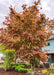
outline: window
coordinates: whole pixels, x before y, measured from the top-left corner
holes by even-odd
[[[50,42],[48,42],[48,46],[50,46]]]

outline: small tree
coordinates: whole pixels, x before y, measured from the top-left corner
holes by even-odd
[[[5,60],[4,61],[3,66],[5,70],[5,71],[9,69],[11,66],[11,62],[13,62],[14,56],[14,54],[15,50],[4,50],[6,51],[2,51],[5,56]]]
[[[44,14],[40,14],[39,10],[41,10],[39,8],[40,0],[37,1],[36,3],[35,1],[33,5],[28,7],[25,5],[21,6],[23,7],[23,12],[19,13],[17,13],[11,6],[10,9],[10,13],[8,17],[6,17],[6,20],[3,24],[7,26],[5,29],[0,29],[1,32],[0,37],[0,42],[3,43],[4,46],[5,44],[6,48],[11,49],[15,49],[15,60],[17,58],[21,58],[23,60],[30,60],[30,63],[32,63],[33,59],[35,63],[35,60],[41,61],[40,60],[46,61],[47,59],[47,55],[44,55],[46,54],[42,51],[42,47],[46,45],[47,45],[46,40],[47,36],[45,26],[46,26],[48,21],[47,20]]]

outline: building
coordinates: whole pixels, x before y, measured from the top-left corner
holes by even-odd
[[[49,57],[48,62],[51,63],[49,64],[54,63],[54,37],[51,36],[47,42],[48,44],[48,46],[43,47],[42,50],[49,50],[48,53],[46,53]]]

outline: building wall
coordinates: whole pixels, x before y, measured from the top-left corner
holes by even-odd
[[[51,44],[42,48],[43,52],[45,50],[49,50],[47,55],[51,58],[48,59],[48,62],[51,63],[49,64],[54,63],[54,54],[51,53],[54,53],[54,39],[50,39],[52,40],[49,40],[46,42]]]
[[[53,51],[54,53],[54,39],[52,39],[46,42],[51,44],[48,46],[43,47],[42,49],[43,51],[46,50],[50,50],[48,52],[52,53]]]

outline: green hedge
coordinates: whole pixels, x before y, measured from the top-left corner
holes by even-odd
[[[28,72],[28,69],[23,68],[19,66],[16,66],[15,69],[15,71],[22,72]]]
[[[17,66],[12,66],[13,69],[17,68],[15,67]]]
[[[26,62],[27,63],[16,63],[16,65],[13,61],[11,64],[11,65],[14,70],[15,68],[15,71],[22,72],[30,72],[30,69],[25,69],[24,67],[25,65],[29,66],[31,64]]]
[[[22,72],[28,72],[28,69],[21,68],[17,71]]]
[[[25,62],[27,63],[16,63],[16,66],[21,65],[25,65],[29,66],[31,64],[29,63]]]
[[[15,64],[15,62],[13,62],[9,65],[14,66]]]

